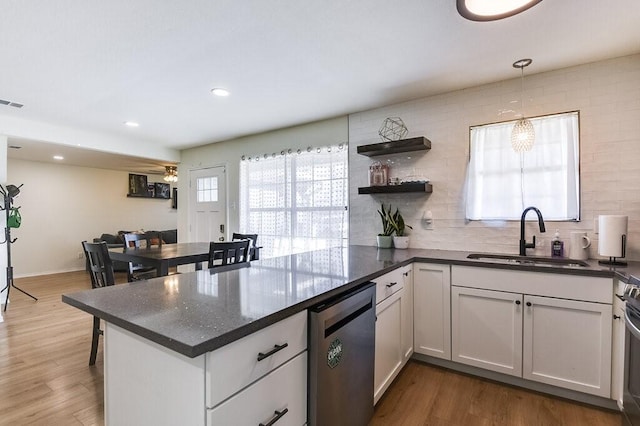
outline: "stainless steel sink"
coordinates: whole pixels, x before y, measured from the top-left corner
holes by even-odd
[[[513,263],[536,266],[554,266],[577,267],[588,267],[589,264],[581,260],[561,258],[526,256],[494,254],[478,253],[472,253],[467,256],[467,258],[480,260],[495,261],[503,263]]]

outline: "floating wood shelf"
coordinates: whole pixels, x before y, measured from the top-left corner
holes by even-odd
[[[164,197],[154,196],[139,194],[133,194],[129,193],[128,195],[127,193],[127,197],[132,198],[144,198],[157,199],[168,200],[171,198],[169,197]]]
[[[412,192],[419,193],[432,193],[432,184],[428,183],[407,183],[405,184],[396,185],[378,186],[362,187],[358,188],[358,194],[367,194],[390,193],[408,193]]]
[[[431,150],[431,142],[424,137],[417,137],[380,143],[357,146],[357,153],[363,155],[371,157],[376,156],[400,153],[406,152]]]

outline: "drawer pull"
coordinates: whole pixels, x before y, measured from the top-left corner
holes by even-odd
[[[266,353],[259,352],[257,357],[257,361],[261,361],[264,359],[269,357],[283,349],[287,347],[288,347],[288,343],[283,343],[285,344],[279,345],[275,344],[273,349]]]
[[[259,423],[259,426],[271,426],[273,425],[288,412],[288,408],[285,408],[285,409],[281,411],[275,410],[274,412],[274,416],[269,422],[265,424],[263,423]]]
[[[405,272],[404,271],[403,276],[407,277],[409,274],[409,272]]]
[[[624,297],[624,296],[619,295],[616,293],[615,292],[615,296],[619,299],[624,302],[626,301]]]
[[[398,282],[391,282],[391,283],[386,285],[387,288],[390,288],[398,284]]]

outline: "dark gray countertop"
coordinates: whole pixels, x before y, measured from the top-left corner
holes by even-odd
[[[627,268],[606,268],[592,260],[589,268],[519,265],[467,259],[468,252],[417,249],[397,250],[363,246],[351,246],[345,249],[335,248],[251,262],[251,266],[227,272],[208,270],[179,274],[145,281],[62,295],[63,301],[118,326],[189,357],[195,357],[218,348],[332,297],[347,291],[398,267],[417,261],[579,275],[611,277],[616,276],[626,282],[634,282],[635,277],[640,277],[640,262],[630,262]]]

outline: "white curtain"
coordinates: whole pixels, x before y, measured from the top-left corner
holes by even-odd
[[[578,112],[531,118],[536,133],[533,150],[520,154],[511,148],[510,137],[514,121],[474,127],[471,128],[470,161],[467,174],[466,217],[471,220],[490,220],[494,219],[509,220],[519,219],[524,208],[531,206],[538,207],[546,220],[579,220],[579,135]]]
[[[343,145],[340,147],[324,148],[320,150],[312,149],[298,153],[279,155],[269,155],[242,161],[240,169],[240,230],[244,233],[258,233],[258,245],[263,247],[261,257],[272,257],[337,246],[346,246],[348,235],[348,175],[347,148]]]

